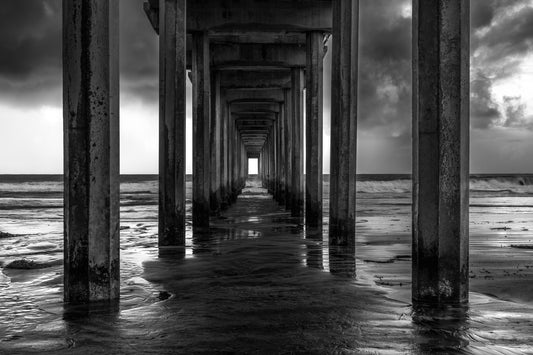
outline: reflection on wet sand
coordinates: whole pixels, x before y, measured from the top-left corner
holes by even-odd
[[[131,263],[123,271],[120,304],[99,304],[86,307],[62,307],[61,276],[51,284],[37,286],[29,282],[22,288],[14,285],[2,293],[0,320],[5,328],[0,346],[0,353],[52,352],[57,353],[214,353],[377,353],[448,354],[529,353],[533,342],[533,308],[525,304],[516,304],[472,293],[470,307],[440,308],[419,305],[411,308],[410,299],[385,283],[378,284],[375,280],[377,265],[399,267],[393,263],[378,264],[356,259],[355,246],[332,246],[328,244],[326,220],[323,230],[304,229],[301,219],[294,218],[270,198],[256,181],[250,181],[237,203],[212,221],[210,229],[189,229],[185,248],[161,248],[156,252],[144,252],[140,270],[136,271],[126,249],[122,263]],[[148,250],[157,250],[155,237]],[[401,259],[398,266],[409,262]]]
[[[447,354],[452,353],[461,349],[467,349],[469,344],[468,331],[468,306],[464,305],[448,306],[438,306],[429,304],[413,306],[412,319],[414,330],[415,345],[413,349],[414,352],[423,354],[430,353],[438,353]]]

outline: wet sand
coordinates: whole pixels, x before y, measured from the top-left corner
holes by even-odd
[[[0,353],[155,353],[344,353],[383,354],[405,353],[516,354],[533,353],[533,306],[531,298],[533,250],[509,248],[512,243],[524,243],[524,235],[498,229],[487,234],[487,226],[478,226],[474,209],[471,242],[471,301],[468,308],[444,309],[413,309],[410,303],[410,216],[391,210],[389,215],[377,215],[371,210],[360,211],[358,222],[357,259],[346,257],[351,251],[333,250],[331,256],[327,241],[327,223],[322,231],[306,231],[299,219],[294,219],[271,199],[255,180],[251,180],[236,204],[213,220],[210,230],[189,230],[186,249],[166,250],[164,255],[158,256],[154,206],[130,212],[144,215],[144,220],[124,218],[121,223],[121,299],[119,304],[64,308],[62,303],[61,228],[61,221],[50,222],[50,230],[41,230],[46,240],[17,237],[1,238],[0,260],[5,266],[22,255],[37,262],[48,263],[46,268],[27,270],[3,268],[0,277]],[[495,225],[506,226],[503,216]]]

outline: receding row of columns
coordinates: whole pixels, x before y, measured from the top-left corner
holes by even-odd
[[[469,5],[461,0],[413,1],[413,17],[413,300],[433,302],[460,302],[468,299],[468,195]],[[117,298],[119,294],[119,247],[118,56],[118,2],[94,0],[63,1],[64,13],[65,230],[65,301],[80,302]],[[258,156],[261,177],[278,202],[285,205],[294,217],[304,216],[308,227],[320,227],[322,223],[322,107],[324,35],[321,31],[307,33],[306,66],[290,68],[290,88],[279,88],[278,110],[272,113],[262,113],[261,120],[272,121],[260,150],[251,152],[250,147],[260,141],[243,138],[234,111],[237,102],[229,98],[231,92],[221,86],[221,73],[211,69],[210,40],[207,32],[192,32],[191,76],[193,89],[193,226],[209,227],[209,218],[235,201],[246,180],[248,156]],[[186,32],[186,0],[161,0],[159,13],[160,57],[159,246],[164,247],[183,246],[185,241],[185,135]],[[358,50],[358,0],[333,0],[330,201],[330,245],[355,246]],[[304,87],[306,95],[306,168],[304,185]]]

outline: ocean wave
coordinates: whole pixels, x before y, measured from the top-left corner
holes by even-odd
[[[63,184],[60,176],[51,178],[46,176],[34,176],[6,177],[0,175],[0,198],[30,198],[41,199],[62,197],[63,191]],[[479,174],[470,176],[470,190],[474,193],[489,193],[497,195],[533,194],[533,174],[517,174],[497,175]],[[404,194],[411,193],[412,189],[411,175],[373,174],[362,174],[357,176],[357,192],[362,194],[383,193]],[[158,185],[157,176],[121,176],[121,197],[136,200],[142,196],[149,199],[158,194]],[[328,185],[330,176],[326,174],[323,181]],[[188,178],[187,189],[191,189],[191,182]]]
[[[470,192],[484,193],[488,192],[496,194],[501,194],[505,195],[510,194],[533,194],[533,175],[492,175],[488,176],[474,175],[470,178]],[[376,176],[376,180],[372,180],[366,179],[357,181],[357,192],[362,193],[410,193],[412,190],[412,183],[411,179],[381,180]]]

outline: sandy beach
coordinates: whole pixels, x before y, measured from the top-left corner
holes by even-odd
[[[322,231],[306,231],[300,220],[293,218],[261,188],[258,181],[251,180],[236,204],[213,219],[210,230],[192,230],[189,221],[187,247],[159,257],[157,246],[157,182],[141,180],[122,185],[121,256],[121,298],[119,304],[64,308],[62,301],[62,223],[61,198],[52,187],[37,198],[32,194],[43,189],[43,183],[27,184],[24,191],[36,190],[25,195],[4,193],[1,200],[17,199],[18,208],[3,208],[0,243],[0,328],[1,333],[0,352],[17,353],[212,353],[400,353],[521,354],[533,352],[533,250],[511,246],[531,244],[532,209],[515,202],[532,197],[520,195],[503,207],[493,207],[513,197],[492,197],[491,207],[483,206],[487,193],[472,198],[470,250],[471,274],[470,307],[443,310],[413,309],[410,298],[411,274],[410,196],[407,191],[359,193],[356,258],[338,258],[338,249],[332,255],[327,242],[327,213]]]

